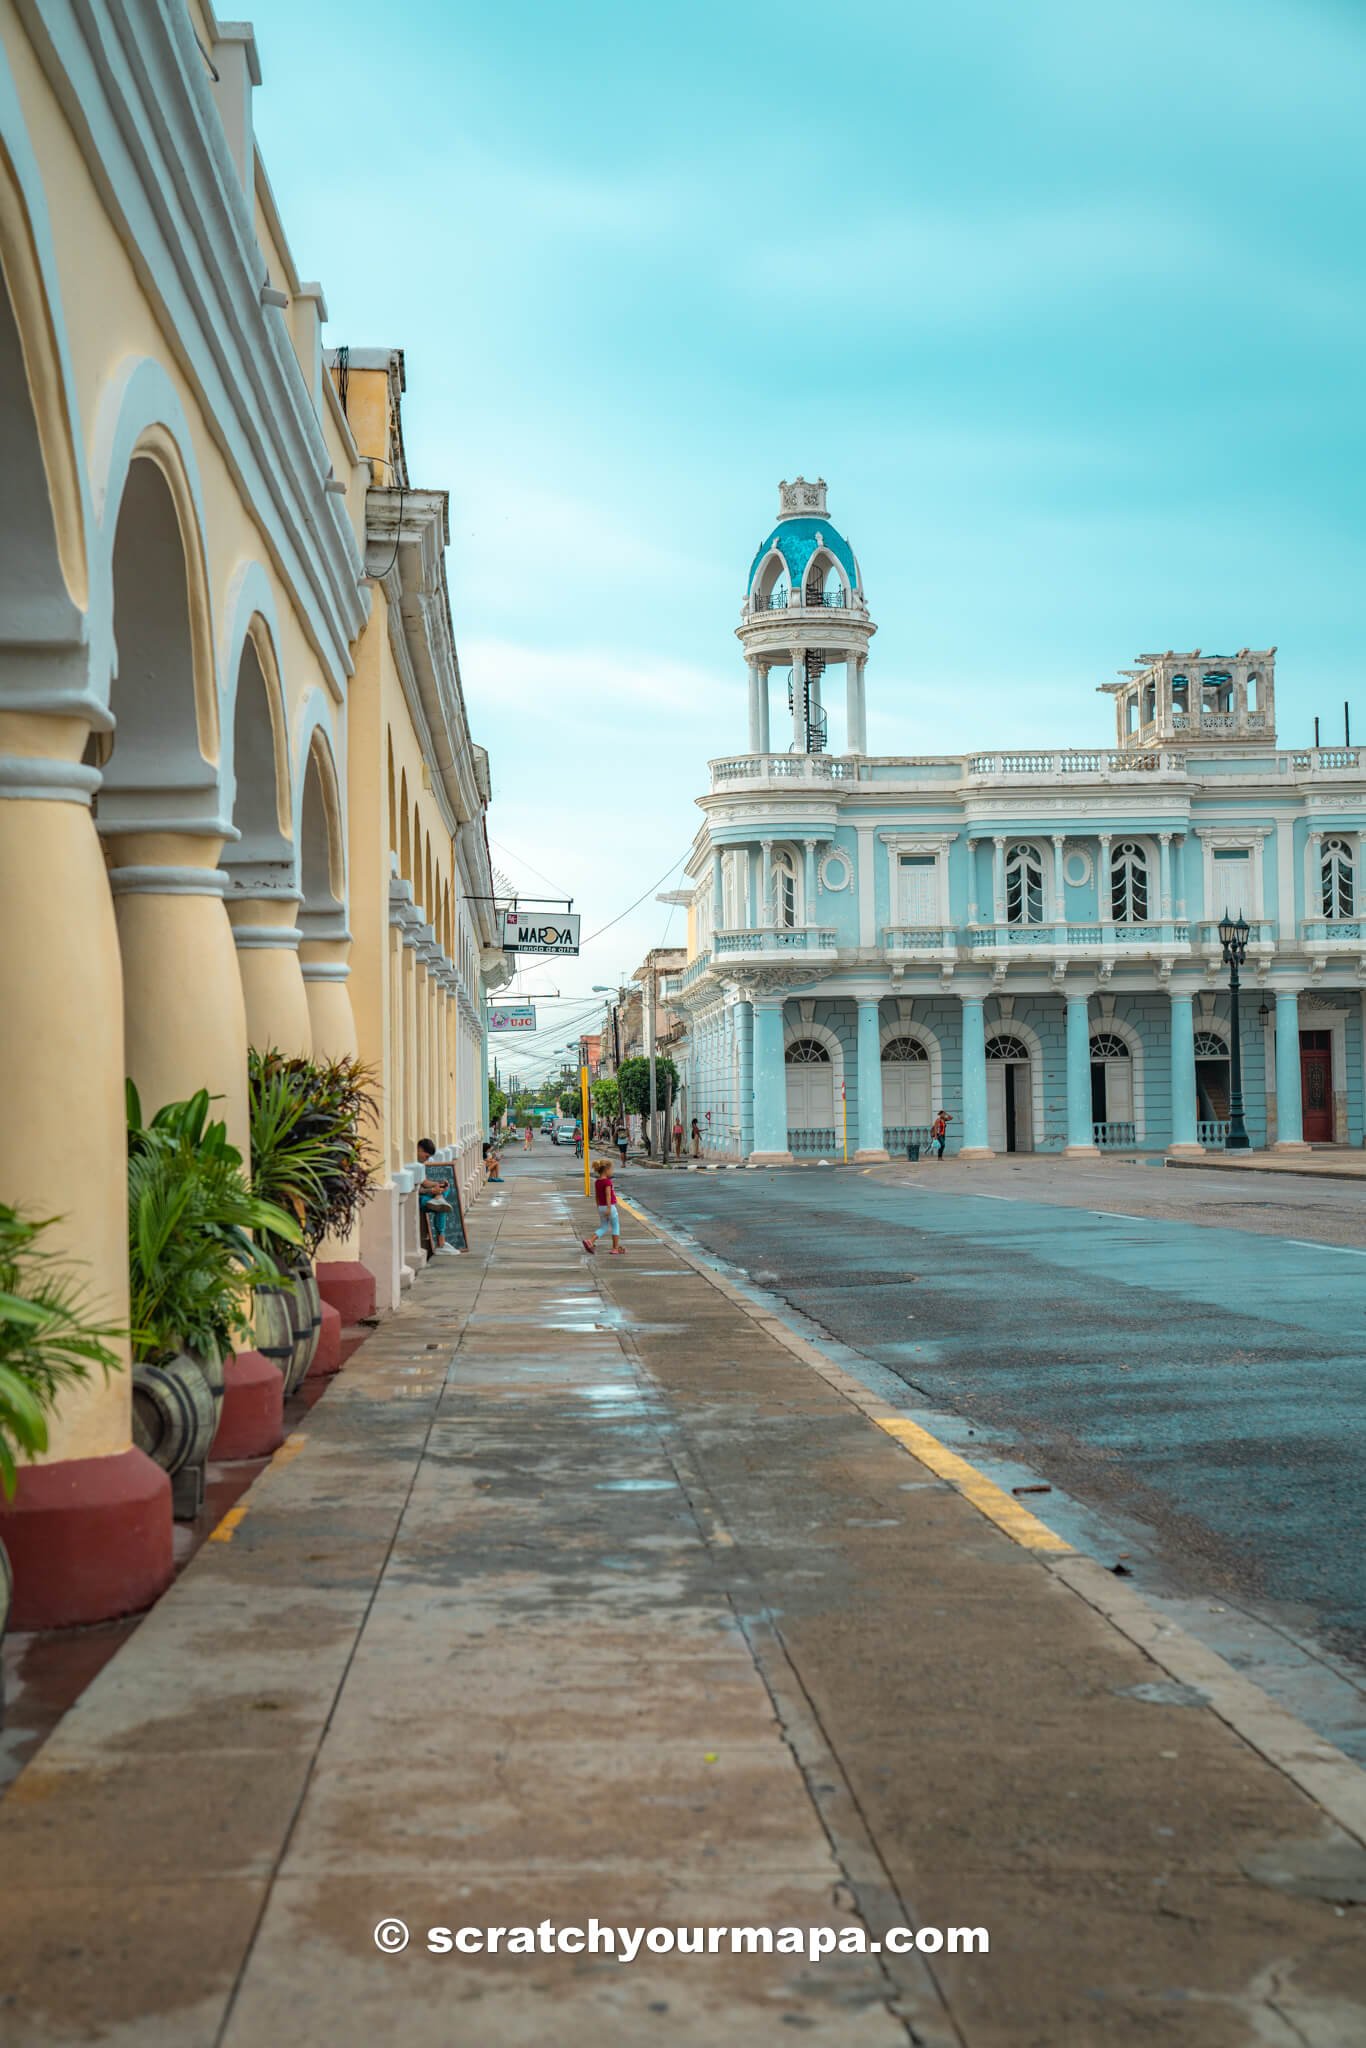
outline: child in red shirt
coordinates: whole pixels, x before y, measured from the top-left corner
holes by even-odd
[[[624,1255],[624,1248],[620,1242],[620,1222],[610,1160],[600,1158],[593,1161],[594,1193],[600,1221],[594,1237],[581,1239],[586,1252],[595,1253],[598,1239],[609,1234],[612,1238],[611,1255]]]

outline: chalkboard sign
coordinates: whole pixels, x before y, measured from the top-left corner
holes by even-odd
[[[434,1159],[425,1163],[422,1169],[424,1181],[438,1185],[452,1206],[445,1217],[445,1241],[460,1250],[468,1248],[461,1198],[454,1162],[441,1162]]]

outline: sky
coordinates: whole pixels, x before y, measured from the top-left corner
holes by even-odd
[[[746,747],[746,675],[735,631],[751,556],[774,524],[780,478],[825,476],[831,519],[857,550],[877,634],[867,672],[871,753],[1108,742],[1113,705],[1093,692],[1143,649],[1275,647],[1281,744],[1339,735],[1344,698],[1366,733],[1362,543],[1366,11],[1354,0],[1147,0],[1103,8],[1070,0],[846,0],[841,8],[750,0],[666,10],[603,0],[388,0],[387,6],[272,0],[255,18],[264,75],[255,127],[301,275],[324,281],[331,344],[405,348],[405,437],[413,483],[450,489],[453,618],[473,733],[491,751],[493,859],[522,893],[571,896],[590,941],[577,961],[524,965],[515,987],[543,994],[536,1044],[497,1042],[501,1065],[537,1073],[585,1026],[593,985],[627,977],[653,945],[682,942],[684,911],[655,901],[681,878],[711,758]]]

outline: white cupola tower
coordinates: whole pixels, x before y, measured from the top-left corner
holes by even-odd
[[[752,754],[783,750],[811,755],[828,751],[829,737],[824,685],[827,668],[843,663],[846,677],[845,749],[850,755],[866,753],[865,666],[874,625],[869,616],[857,560],[848,543],[828,520],[825,481],[780,483],[779,521],[753,557],[738,633],[749,669],[749,749]],[[771,733],[770,674],[776,670],[788,688]]]

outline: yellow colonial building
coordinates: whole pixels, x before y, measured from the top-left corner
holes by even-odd
[[[445,579],[446,497],[411,483],[402,437],[403,358],[397,351],[322,350],[323,290],[299,278],[253,138],[252,96],[261,79],[252,29],[179,0],[0,0],[0,1074],[0,1200],[58,1222],[51,1247],[83,1264],[94,1305],[114,1323],[128,1316],[123,1079],[131,1075],[148,1110],[207,1086],[245,1153],[248,1045],[329,1054],[358,1050],[382,1075],[382,1186],[355,1242],[324,1247],[318,1274],[345,1314],[393,1306],[416,1269],[416,1141],[430,1135],[474,1192],[485,1120],[482,993],[502,980],[484,824],[489,766],[468,732]],[[171,1574],[171,1515],[166,1475],[131,1445],[129,1373],[120,1372],[64,1400],[45,1463],[25,1469],[0,1533],[13,1560],[20,1622],[88,1621],[146,1604]]]

